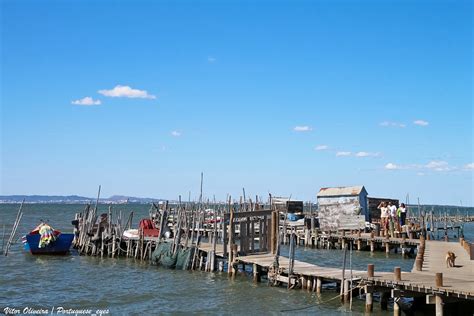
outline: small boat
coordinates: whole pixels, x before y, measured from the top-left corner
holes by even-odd
[[[122,236],[126,239],[139,239],[141,234],[145,237],[158,237],[160,236],[159,231],[159,229],[155,227],[155,225],[153,221],[149,219],[142,219],[139,223],[139,229],[129,229],[124,231]]]
[[[24,246],[25,251],[27,251],[34,255],[38,254],[59,255],[63,255],[68,253],[75,235],[71,233],[62,233],[57,230],[53,230],[50,226],[46,225],[49,230],[43,228],[41,224],[28,234],[22,237],[22,241]],[[45,232],[49,235],[45,238]]]

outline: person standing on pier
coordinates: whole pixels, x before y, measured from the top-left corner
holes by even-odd
[[[404,203],[401,203],[400,207],[398,209],[397,214],[398,212],[399,223],[401,227],[405,225],[406,215],[406,207]]]
[[[390,223],[389,221],[390,231],[391,237],[394,237],[394,232],[396,226],[398,231],[399,231],[398,227],[397,208],[392,202],[389,202],[388,204]]]
[[[387,207],[387,203],[385,202],[381,202],[378,206],[377,208],[380,209],[381,213],[381,226],[384,231],[384,235],[388,234],[387,233],[388,225],[388,221],[389,211]]]

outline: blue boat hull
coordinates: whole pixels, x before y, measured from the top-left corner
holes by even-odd
[[[75,234],[62,233],[57,236],[56,240],[47,246],[43,248],[39,248],[40,234],[29,234],[25,236],[26,240],[24,243],[24,249],[34,254],[43,254],[62,255],[68,253],[72,243]]]

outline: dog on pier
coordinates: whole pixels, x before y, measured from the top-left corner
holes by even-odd
[[[455,262],[456,256],[454,252],[448,251],[446,255],[446,264],[447,268],[451,267],[455,267]]]

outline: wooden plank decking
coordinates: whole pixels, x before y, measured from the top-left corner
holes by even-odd
[[[297,260],[294,260],[294,274],[299,275],[313,277],[318,277],[330,280],[341,280],[342,276],[342,269],[323,267]],[[260,265],[261,267],[268,268],[273,265],[274,260],[274,256],[270,254],[258,254],[254,255],[244,256],[237,257],[237,260],[243,263]],[[289,263],[289,258],[281,256],[279,258],[279,265],[285,273],[288,271]],[[353,279],[359,279],[366,276],[368,274],[364,271],[353,270],[352,273]],[[346,268],[345,274],[345,278],[350,278],[350,271]]]
[[[352,273],[353,280],[363,280],[367,283],[392,288],[398,288],[407,291],[422,293],[442,293],[447,296],[460,297],[468,299],[474,299],[474,261],[469,259],[467,253],[460,244],[455,242],[433,241],[426,241],[425,259],[422,272],[414,269],[410,272],[402,272],[402,277],[401,281],[394,281],[394,273],[390,272],[381,272],[375,271],[374,277],[368,278],[367,271],[353,270]],[[322,267],[311,263],[295,260],[294,265],[294,274],[296,275],[314,278],[320,278],[327,281],[341,281],[342,277],[342,269],[338,268],[334,268]],[[268,268],[273,265],[274,257],[271,253],[245,255],[236,257],[238,262],[246,264],[255,264],[264,268]],[[452,268],[446,268],[445,256],[448,250],[453,251],[457,256],[456,267]],[[288,273],[289,259],[281,255],[279,258],[279,266],[283,268],[283,272]],[[443,273],[443,287],[436,287],[435,280],[435,275],[438,271]],[[199,248],[204,251],[208,251],[212,250],[212,245],[207,243],[202,243]],[[216,248],[216,253],[219,257],[223,255],[223,247],[219,243]],[[345,278],[350,278],[350,271],[346,269],[345,274]]]
[[[422,271],[416,271],[415,265],[411,272],[406,272],[402,273],[402,281],[394,282],[393,273],[376,273],[371,280],[378,284],[392,284],[397,285],[406,290],[413,290],[419,292],[439,292],[444,293],[448,296],[459,296],[471,299],[474,299],[474,261],[470,260],[465,249],[458,242],[430,241],[426,240],[425,249]],[[455,267],[446,267],[445,257],[448,251],[454,252],[457,257]],[[436,287],[435,278],[436,273],[443,273],[443,287]]]

